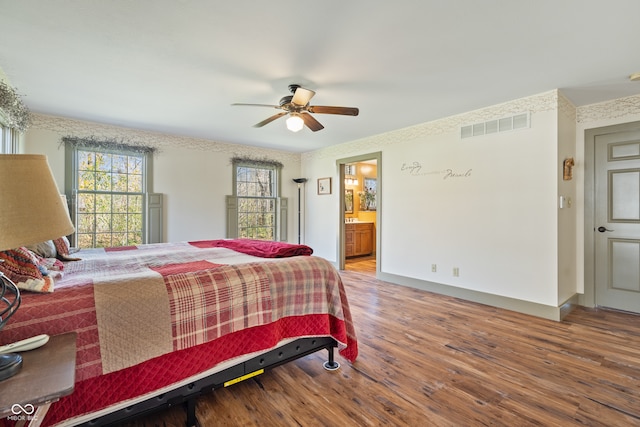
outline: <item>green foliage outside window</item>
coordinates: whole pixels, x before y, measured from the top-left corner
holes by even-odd
[[[276,204],[277,190],[276,169],[272,167],[246,166],[236,166],[236,195],[238,199],[238,237],[266,240],[275,240],[276,234]]]
[[[143,243],[144,154],[117,154],[81,149],[77,149],[77,156],[77,246],[84,248],[134,245]]]

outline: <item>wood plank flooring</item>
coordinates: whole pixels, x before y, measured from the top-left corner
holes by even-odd
[[[376,258],[374,254],[370,256],[356,257],[351,258],[347,258],[345,264],[345,270],[350,271],[356,272],[374,277],[375,277],[376,273]]]
[[[216,391],[197,400],[197,414],[203,426],[562,426],[640,426],[640,316],[619,312],[578,308],[562,322],[555,322],[378,281],[371,274],[348,270],[342,272],[358,336],[360,354],[353,366],[337,356],[343,366],[336,372],[327,372],[321,367],[327,352],[319,352],[228,388]],[[130,423],[127,427],[184,426],[185,418],[181,408],[173,408]]]

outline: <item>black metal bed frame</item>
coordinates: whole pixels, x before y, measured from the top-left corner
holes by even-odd
[[[175,389],[124,408],[78,425],[86,427],[116,426],[121,423],[162,409],[178,405],[184,405],[187,415],[186,427],[199,427],[195,411],[197,398],[216,389],[229,386],[241,381],[251,378],[273,368],[324,349],[328,350],[328,360],[322,365],[328,370],[338,369],[340,365],[334,360],[334,350],[337,346],[336,340],[331,337],[313,337],[309,338],[301,338],[211,375]]]

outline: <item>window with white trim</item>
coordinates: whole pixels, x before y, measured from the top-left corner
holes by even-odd
[[[147,243],[147,219],[146,209],[148,172],[152,156],[148,153],[119,147],[114,149],[72,144],[67,146],[70,159],[67,183],[71,183],[70,191],[72,200],[72,218],[76,226],[75,245],[81,248],[126,246]]]
[[[19,145],[19,138],[20,132],[16,129],[8,126],[4,124],[2,119],[2,115],[0,113],[0,154],[17,154]]]
[[[247,238],[265,240],[286,240],[286,199],[280,198],[280,172],[281,166],[277,163],[262,162],[256,163],[239,161],[234,163],[233,171],[234,195],[227,197],[228,221],[227,237],[234,238]]]

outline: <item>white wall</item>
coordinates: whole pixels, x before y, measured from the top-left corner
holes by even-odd
[[[231,192],[232,167],[227,156],[181,148],[165,147],[160,154],[154,156],[154,191],[164,193],[165,213],[165,235],[167,241],[209,239],[225,237],[226,231],[226,222],[225,195]]]
[[[578,210],[576,206],[576,177],[580,172],[580,167],[575,167],[576,149],[575,143],[576,137],[576,109],[565,97],[559,96],[558,123],[558,149],[557,153],[558,197],[562,196],[565,200],[564,207],[558,209],[558,234],[557,238],[558,250],[558,304],[562,304],[577,293],[583,292],[583,283],[577,283],[577,266],[575,262],[577,255],[577,214]],[[569,180],[564,180],[564,159],[574,158],[573,178]]]
[[[65,171],[64,167],[65,161],[65,153],[64,148],[59,146],[60,141],[60,137],[57,133],[43,129],[38,129],[31,127],[25,134],[23,138],[24,154],[42,154],[46,155],[60,193],[65,193]]]
[[[223,238],[226,234],[226,217],[225,196],[232,193],[232,166],[230,160],[237,153],[166,147],[154,158],[154,191],[164,193],[166,234],[168,241]],[[291,179],[299,177],[299,156],[270,152],[269,158],[283,162],[281,190],[284,197],[289,198],[289,207],[288,242],[297,242],[297,186]],[[262,158],[260,150],[254,149],[252,158]]]
[[[11,85],[11,82],[7,75],[6,75],[4,71],[0,66],[0,80],[8,85]]]
[[[385,188],[394,188],[384,195],[382,234],[382,271],[550,305],[555,305],[555,280],[556,251],[550,249],[556,242],[555,205],[555,174],[550,148],[555,148],[555,141],[546,134],[546,126],[538,126],[525,130],[461,140],[457,134],[426,137],[413,142],[394,146],[383,151],[383,172]],[[419,162],[425,175],[413,176],[401,165]],[[534,117],[537,123],[550,120],[541,115]],[[453,267],[459,268],[460,277],[453,277]],[[433,263],[439,267],[436,273],[430,272]],[[449,171],[460,176],[450,178]]]
[[[302,172],[312,178],[331,176],[337,181],[336,159],[382,150],[382,175],[380,272],[556,307],[558,303],[558,115],[558,92],[554,91],[462,115],[303,155]],[[337,247],[332,236],[338,236],[339,197],[315,196],[309,192],[308,243],[327,259],[337,260]],[[531,128],[466,139],[459,138],[460,126],[524,112],[531,111]],[[420,165],[420,170],[412,174],[407,165]],[[445,178],[448,169],[461,176]],[[452,270],[459,267],[460,277],[453,277]],[[431,272],[431,264],[437,264],[437,272]],[[576,268],[572,258],[571,267]]]
[[[313,162],[307,164],[301,176],[308,178],[305,190],[305,221],[304,242],[314,248],[314,254],[323,257],[336,264],[337,260],[340,213],[338,209],[339,203],[339,191],[340,187],[338,182],[339,172],[334,158],[320,158]],[[317,195],[317,178],[332,177],[332,192],[328,195]]]
[[[300,176],[300,155],[244,146],[146,132],[50,116],[34,115],[34,124],[25,134],[25,152],[46,154],[59,187],[63,191],[65,165],[64,148],[60,144],[62,137],[67,136],[87,137],[91,136],[108,138],[143,144],[159,148],[153,159],[153,187],[150,191],[164,194],[165,241],[179,241],[221,238],[226,236],[225,196],[232,193],[232,169],[230,159],[235,156],[248,156],[259,159],[267,158],[282,162],[282,196],[289,198],[289,213],[288,239],[291,243],[297,241],[297,186],[291,180]]]

